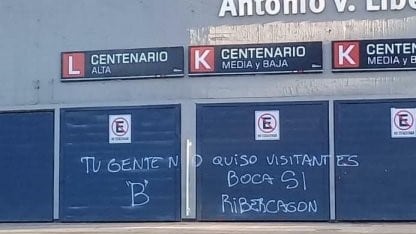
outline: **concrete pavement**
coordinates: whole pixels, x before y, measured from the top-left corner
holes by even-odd
[[[180,223],[123,223],[101,224],[60,224],[56,223],[52,224],[0,224],[0,234],[5,233],[10,233],[15,234],[22,233],[35,233],[33,234],[50,233],[87,234],[90,233],[119,234],[128,233],[128,234],[137,233],[152,233],[159,234],[163,233],[176,234],[186,234],[190,233],[207,234],[224,234],[232,233],[247,234],[258,233],[267,234],[271,233],[278,234],[347,234],[367,233],[388,234],[407,234],[416,233],[416,223],[203,223],[184,222]]]

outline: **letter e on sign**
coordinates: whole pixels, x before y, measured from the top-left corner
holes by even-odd
[[[62,73],[61,75],[63,79],[78,78],[86,77],[85,76],[85,54],[83,53],[63,53],[62,56]]]
[[[394,138],[409,138],[416,137],[416,129],[415,125],[416,117],[416,108],[400,109],[392,108],[391,111],[391,137]]]
[[[189,67],[190,73],[207,73],[214,72],[215,70],[215,48],[213,47],[190,47],[190,52]]]
[[[110,115],[109,118],[109,143],[112,144],[127,143],[131,143],[131,115]]]
[[[341,68],[359,68],[360,66],[360,42],[356,41],[352,42],[333,42],[333,67],[334,69]]]
[[[275,111],[256,111],[255,114],[255,140],[259,141],[270,140],[280,140],[280,118],[279,111],[273,110]]]

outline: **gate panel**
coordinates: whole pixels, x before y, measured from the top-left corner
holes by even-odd
[[[0,201],[0,221],[5,222],[22,222],[53,221],[53,176],[54,154],[54,113],[51,111],[38,111],[40,112],[4,113],[0,113],[0,155],[2,162],[0,166],[0,186],[1,190]]]
[[[180,105],[168,106],[134,107],[98,109],[68,109],[62,111],[61,123],[61,220],[67,221],[180,221]],[[128,132],[131,128],[130,144],[128,134],[120,134],[122,138],[112,138],[112,131]],[[128,124],[122,123],[124,118]]]
[[[414,185],[414,179],[416,175],[416,137],[392,138],[392,108],[416,108],[416,100],[373,100],[371,101],[341,101],[335,102],[335,149],[337,157],[336,180],[336,207],[338,220],[368,220],[372,221],[387,220],[416,220],[416,189]],[[406,117],[405,124],[411,119]],[[413,122],[413,132],[415,127]]]
[[[262,103],[197,105],[197,199],[198,219],[212,221],[242,220],[246,221],[255,220],[329,220],[329,166],[328,125],[328,104],[324,102],[298,102],[294,103]],[[259,134],[259,128],[265,132]],[[267,136],[273,138],[267,140]]]

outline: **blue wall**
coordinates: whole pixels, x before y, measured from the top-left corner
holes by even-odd
[[[66,221],[176,221],[180,219],[180,106],[161,106],[95,109],[68,109],[62,110],[61,121],[61,199],[60,203],[61,211],[61,220]],[[109,115],[124,115],[125,113],[131,115],[132,144],[109,144]]]
[[[53,195],[54,135],[54,112],[40,111],[39,112],[5,113],[0,113],[0,156],[2,163],[0,163],[0,221],[7,222],[32,221],[53,221]]]
[[[328,106],[327,102],[297,102],[293,103],[261,103],[197,105],[197,153],[203,162],[197,169],[197,207],[199,220],[329,220],[329,183]],[[255,141],[255,111],[270,111],[275,110],[280,111],[280,130],[281,138],[277,141]],[[246,163],[251,159],[253,163]]]
[[[335,103],[335,147],[336,155],[345,155],[349,157],[338,158],[336,173],[336,190],[337,200],[336,207],[338,220],[416,220],[416,189],[414,181],[416,177],[416,154],[415,150],[416,138],[391,138],[391,108],[416,108],[416,100],[399,100],[351,101],[340,101]]]

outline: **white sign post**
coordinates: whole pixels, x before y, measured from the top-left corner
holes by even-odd
[[[280,140],[280,118],[279,111],[273,110],[275,111],[256,111],[255,114],[255,140],[258,141],[276,140]]]
[[[416,108],[408,109],[400,109],[392,108],[391,111],[391,137],[394,138],[409,138],[416,137],[416,129],[415,125],[416,117]]]
[[[131,143],[131,115],[109,115],[109,142],[110,144]]]

